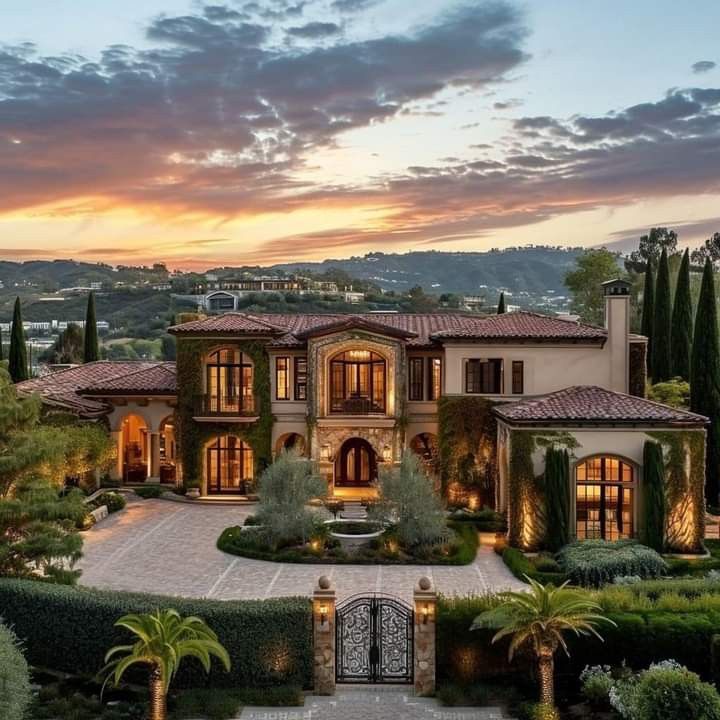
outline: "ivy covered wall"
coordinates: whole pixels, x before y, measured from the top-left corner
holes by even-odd
[[[183,483],[186,488],[201,486],[203,470],[203,448],[206,442],[219,435],[229,434],[238,436],[253,448],[255,477],[271,462],[271,449],[273,418],[271,410],[270,379],[270,364],[265,342],[255,340],[229,340],[225,342],[213,339],[177,337],[177,378],[178,394],[176,414],[179,451],[183,468]],[[255,423],[237,423],[227,422],[199,423],[193,420],[195,412],[195,398],[203,394],[203,359],[211,350],[220,346],[237,348],[250,357],[253,363],[253,388],[258,419]]]
[[[496,403],[486,398],[473,396],[443,396],[438,402],[438,436],[439,468],[442,487],[445,494],[456,483],[462,488],[473,488],[480,492],[480,504],[494,507],[498,471],[497,448],[497,422],[492,410]]]

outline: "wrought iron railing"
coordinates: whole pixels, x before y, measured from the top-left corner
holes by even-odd
[[[230,396],[210,395],[200,395],[195,398],[195,414],[205,416],[230,416],[253,415],[255,412],[255,400],[253,396],[248,396],[234,395]]]
[[[331,412],[336,413],[355,415],[384,414],[386,408],[367,397],[352,397],[350,398],[334,398],[331,403]]]

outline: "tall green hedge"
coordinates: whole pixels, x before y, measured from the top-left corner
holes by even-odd
[[[126,631],[114,627],[114,622],[122,615],[132,612],[149,612],[158,608],[173,607],[182,615],[195,615],[203,618],[216,633],[230,655],[233,665],[229,674],[216,667],[208,680],[199,665],[191,661],[181,669],[177,684],[187,687],[212,685],[256,687],[283,684],[311,685],[313,664],[311,603],[307,598],[284,598],[261,601],[225,601],[185,599],[135,593],[112,592],[42,583],[37,581],[0,579],[0,605],[4,618],[22,641],[28,662],[32,665],[70,673],[93,675],[103,667],[105,654],[110,647],[128,642],[130,638]]]
[[[28,665],[19,646],[15,634],[8,628],[0,623],[0,717],[4,720],[23,720],[28,717],[27,713],[32,697]]]

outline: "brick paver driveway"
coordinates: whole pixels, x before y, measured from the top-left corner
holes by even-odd
[[[509,572],[498,556],[490,548],[481,548],[475,561],[467,566],[320,565],[275,563],[248,559],[225,554],[217,549],[215,543],[222,530],[228,526],[242,524],[246,516],[254,511],[253,506],[210,506],[151,499],[141,500],[131,499],[124,511],[114,514],[85,534],[84,555],[80,565],[83,571],[81,584],[107,589],[149,592],[161,594],[222,599],[257,599],[293,595],[309,595],[318,577],[324,574],[331,576],[341,597],[363,592],[385,592],[410,600],[414,586],[421,575],[431,576],[439,592],[448,595],[478,594],[495,590],[524,587]]]

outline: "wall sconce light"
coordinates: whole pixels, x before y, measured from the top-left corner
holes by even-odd
[[[321,460],[326,461],[330,459],[330,445],[326,444],[325,444],[321,446],[320,455]]]
[[[327,623],[328,615],[328,605],[325,603],[321,603],[319,606],[319,612],[321,625],[325,625]]]
[[[389,445],[385,445],[383,449],[382,455],[384,463],[385,462],[390,462],[392,459],[392,449]]]
[[[430,607],[429,603],[424,603],[421,608],[422,624],[425,625],[427,624],[430,613]]]

